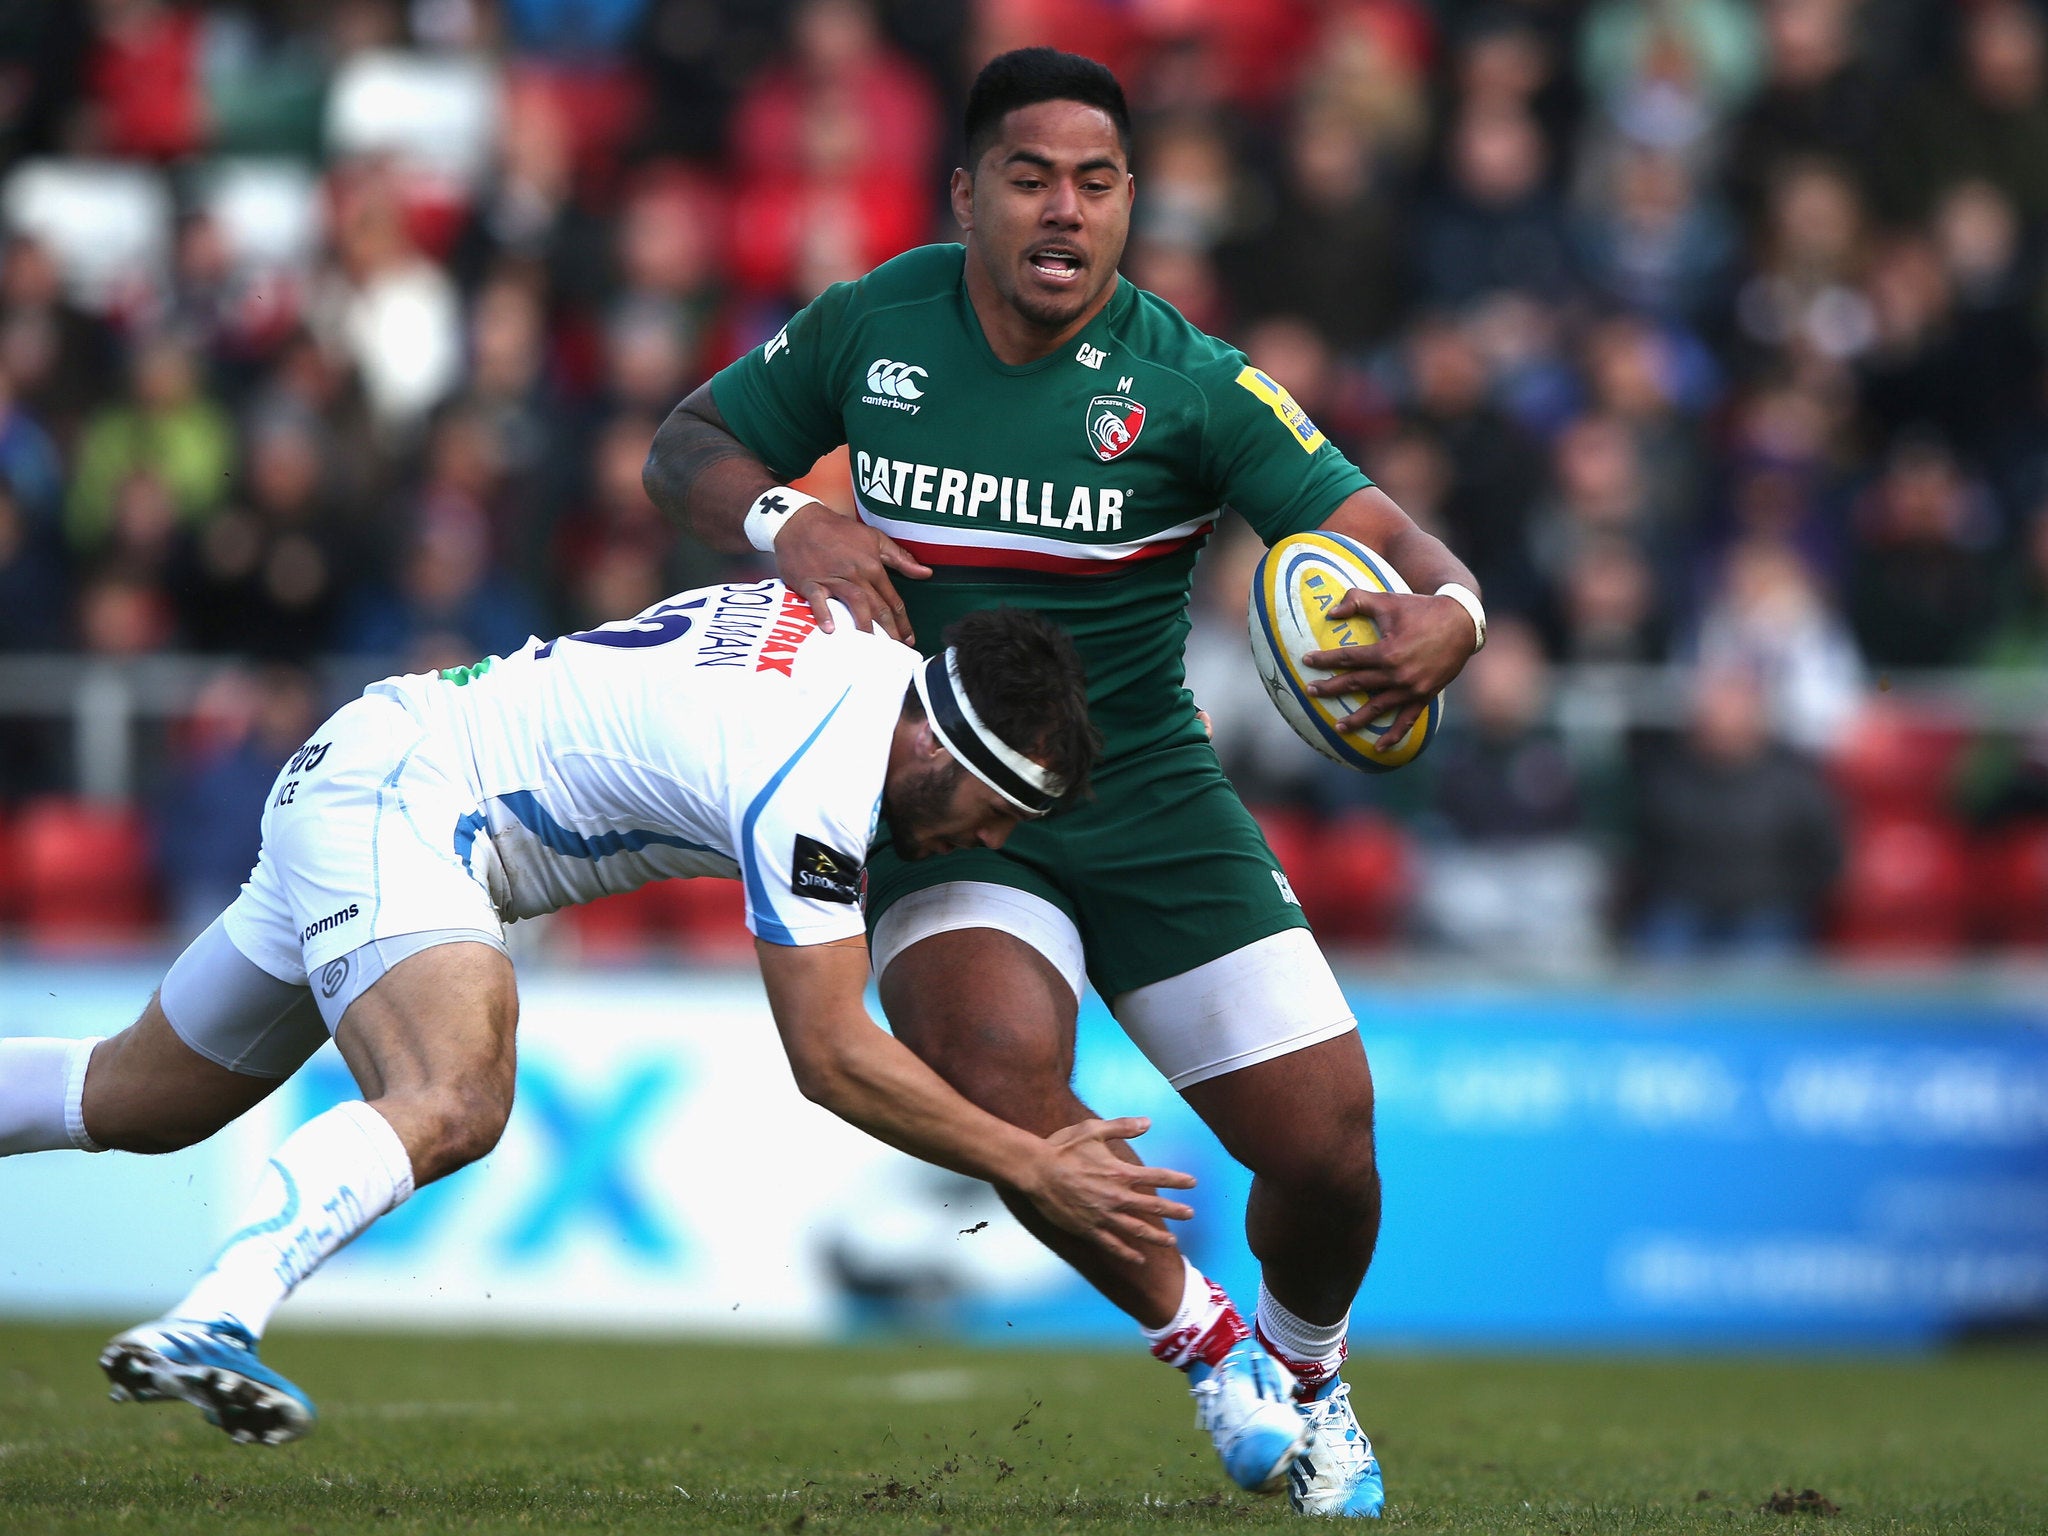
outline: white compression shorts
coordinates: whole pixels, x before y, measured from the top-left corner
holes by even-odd
[[[1111,1011],[1131,1039],[1176,1090],[1335,1038],[1356,1029],[1354,1014],[1308,929],[1294,928],[1268,936],[1173,977],[1131,990],[1110,1001]],[[950,882],[916,891],[899,900],[879,919],[873,939],[873,967],[878,978],[896,956],[923,939],[951,931],[985,927],[1014,936],[1044,956],[1064,978],[1078,1000],[1086,981],[1082,939],[1072,919],[1057,906],[1032,893],[989,882]]]

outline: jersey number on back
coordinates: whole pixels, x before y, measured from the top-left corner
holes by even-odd
[[[704,608],[709,598],[699,597],[670,607],[663,606],[629,620],[618,621],[593,630],[578,632],[547,642],[534,653],[537,660],[548,657],[559,643],[570,641],[627,649],[646,648],[665,644],[688,633],[693,621],[691,611]]]

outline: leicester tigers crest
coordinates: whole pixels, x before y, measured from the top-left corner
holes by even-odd
[[[1118,458],[1135,443],[1141,431],[1146,412],[1143,405],[1125,395],[1103,395],[1092,398],[1087,410],[1087,431],[1090,445],[1099,459],[1106,462]]]

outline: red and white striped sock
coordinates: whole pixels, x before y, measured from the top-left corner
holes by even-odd
[[[1256,1333],[1260,1344],[1293,1374],[1297,1381],[1296,1396],[1305,1401],[1337,1374],[1347,1355],[1348,1314],[1332,1325],[1314,1324],[1298,1317],[1275,1300],[1262,1280],[1255,1312]]]
[[[1183,1297],[1173,1318],[1160,1329],[1141,1329],[1155,1358],[1183,1371],[1198,1362],[1216,1366],[1233,1346],[1249,1337],[1250,1330],[1226,1292],[1184,1259],[1185,1272]]]

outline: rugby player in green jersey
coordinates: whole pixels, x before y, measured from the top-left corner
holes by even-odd
[[[1321,692],[1371,691],[1376,711],[1418,712],[1480,645],[1484,620],[1468,570],[1332,447],[1282,388],[1118,273],[1134,197],[1127,108],[1115,77],[1093,60],[1032,48],[997,57],[979,75],[966,110],[967,167],[953,171],[950,200],[966,242],[914,250],[819,296],[779,333],[684,400],[658,433],[645,476],[653,500],[716,548],[772,551],[782,578],[818,606],[835,597],[861,622],[930,644],[956,614],[1000,603],[1031,607],[1065,624],[1081,648],[1105,750],[1091,799],[1017,830],[1002,850],[968,849],[911,865],[879,848],[871,863],[868,918],[881,994],[896,1033],[971,1100],[1040,1135],[1092,1116],[1070,1089],[1078,996],[1086,976],[1152,1062],[1254,1175],[1246,1231],[1263,1273],[1253,1326],[1174,1249],[1121,1262],[1072,1239],[1005,1194],[1022,1221],[1140,1324],[1158,1357],[1189,1372],[1201,1422],[1241,1486],[1289,1492],[1305,1513],[1377,1515],[1383,1500],[1379,1468],[1340,1379],[1350,1307],[1373,1253],[1380,1213],[1369,1069],[1352,1015],[1256,825],[1226,782],[1182,678],[1191,569],[1222,507],[1236,508],[1267,541],[1321,526],[1362,540],[1392,561],[1418,595],[1352,593],[1333,614],[1367,614],[1382,640],[1307,658],[1338,671]],[[858,516],[845,517],[781,484],[842,443],[849,446]]]

